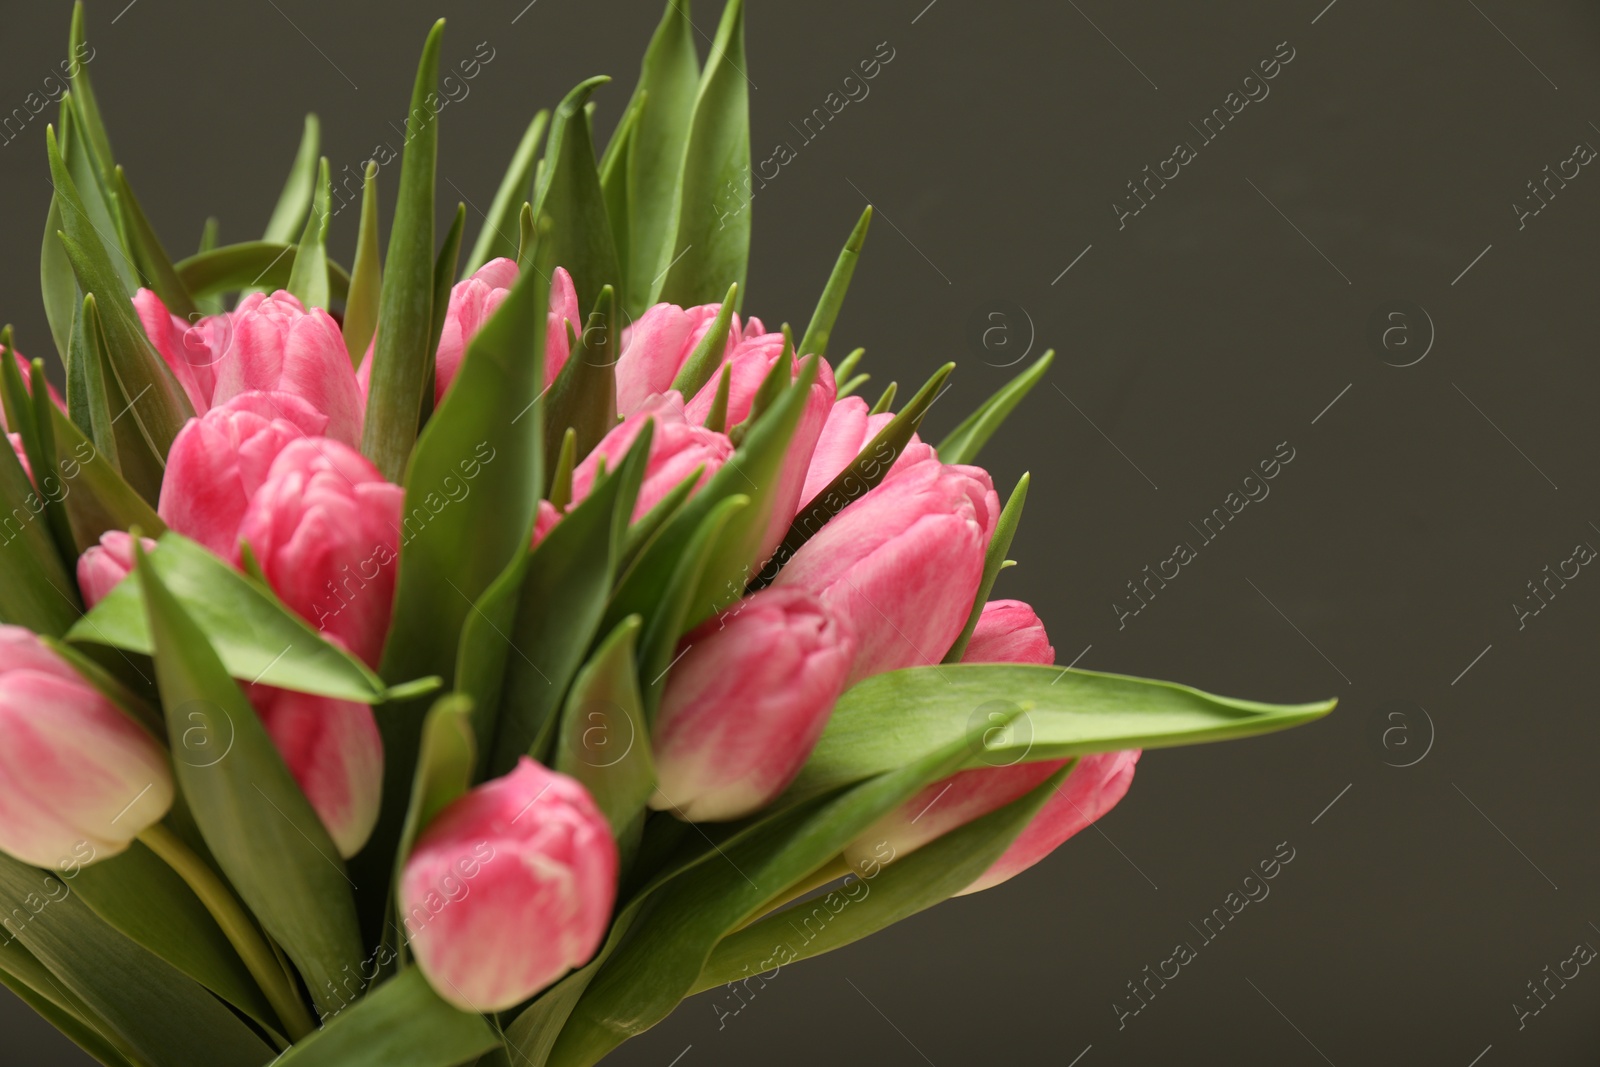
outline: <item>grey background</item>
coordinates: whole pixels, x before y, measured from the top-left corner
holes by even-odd
[[[1124,803],[1033,871],[992,892],[949,903],[835,955],[788,969],[723,1028],[707,996],[608,1060],[624,1065],[883,1063],[1593,1064],[1600,1049],[1600,978],[1587,969],[1520,1030],[1513,1002],[1582,940],[1600,946],[1592,641],[1600,619],[1600,580],[1587,569],[1520,630],[1513,602],[1582,540],[1597,545],[1593,267],[1600,175],[1587,167],[1521,230],[1511,204],[1581,141],[1600,147],[1600,14],[1587,4],[1457,0],[1005,5],[954,1],[756,3],[748,17],[756,157],[787,139],[798,155],[759,196],[747,310],[803,324],[848,229],[868,197],[880,210],[835,342],[866,345],[875,382],[913,387],[945,359],[960,361],[957,383],[930,416],[936,436],[1014,372],[994,365],[1054,345],[1059,362],[983,457],[1004,491],[1027,469],[1036,483],[1000,594],[1030,599],[1048,623],[1061,663],[1185,681],[1216,692],[1275,700],[1341,698],[1327,721],[1269,739],[1147,754]],[[630,89],[660,5],[654,0],[246,4],[91,0],[92,71],[120,159],[169,247],[188,251],[213,212],[227,241],[259,234],[296,143],[303,111],[318,109],[335,171],[398,137],[416,54],[432,15],[448,14],[447,65],[487,40],[496,58],[443,118],[441,196],[486,207],[526,117],[597,71],[618,78],[597,96],[607,130]],[[37,251],[48,197],[42,120],[0,154],[5,311],[25,352],[50,353],[37,291]],[[1123,230],[1109,206],[1146,164],[1154,165],[1284,40],[1296,58]],[[1123,629],[1111,604],[1146,564],[1155,565],[1285,440],[1295,461]],[[19,105],[65,50],[68,6],[9,4],[0,104]],[[1209,945],[1191,929],[1283,841],[1295,860]],[[812,144],[791,129],[885,40],[895,57]],[[75,1063],[61,1041],[7,1000],[0,1063]],[[1412,348],[1384,353],[1366,339],[1373,311],[1397,298],[1425,307],[1437,339],[1413,367],[1428,326],[1411,315]],[[1186,939],[1199,956],[1120,1030],[1114,1001]],[[346,260],[356,212],[334,224]],[[717,9],[701,0],[694,19],[709,36]]]

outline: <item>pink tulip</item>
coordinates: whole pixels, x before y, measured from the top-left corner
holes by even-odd
[[[133,536],[123,531],[109,531],[101,535],[99,544],[91,546],[80,556],[77,565],[77,579],[86,608],[93,608],[133,570],[134,562]],[[147,554],[157,549],[156,542],[149,538],[141,538],[141,545]]]
[[[766,589],[738,602],[682,639],[683,651],[666,684],[654,731],[658,786],[650,806],[696,822],[736,819],[764,807],[793,780],[815,745],[841,691],[854,654],[854,639],[847,627],[813,595],[794,589]]]
[[[348,858],[360,851],[370,836],[378,818],[383,780],[383,749],[373,709],[363,704],[259,685],[249,687],[249,696],[272,740],[342,856]]]
[[[760,386],[781,356],[784,348],[784,339],[781,333],[753,335],[747,335],[729,354],[724,366],[730,367],[730,386],[725,425],[730,428],[739,424],[749,415],[754,398]],[[686,405],[686,415],[692,421],[704,424],[709,415],[720,383],[721,368],[716,372]]]
[[[26,454],[24,443],[20,433],[7,433],[7,439],[29,480],[33,482],[33,475],[30,462]]]
[[[197,414],[204,414],[212,405],[216,382],[216,365],[229,350],[233,319],[227,314],[206,317],[193,324],[171,313],[157,294],[147,289],[140,289],[133,298],[133,304],[149,339],[180,384]]]
[[[239,526],[251,497],[261,487],[274,460],[291,440],[322,434],[329,420],[299,396],[283,393],[244,393],[188,422],[177,436],[169,453],[157,511],[168,527],[198,542],[226,560],[236,559]]]
[[[283,448],[250,501],[238,529],[238,539],[250,546],[269,584],[289,607],[373,667],[377,665],[388,626],[394,590],[403,489],[385,481],[371,463],[354,450],[328,438],[300,438]]]
[[[868,404],[859,396],[847,396],[832,405],[812,456],[800,498],[802,505],[810,503],[858,458],[872,440],[895,417],[891,411],[869,416]],[[934,450],[915,435],[894,461],[891,470],[899,470],[926,459],[935,458]],[[876,459],[881,462],[889,457],[886,453]]]
[[[831,366],[819,358],[817,374],[812,383],[794,433],[785,452],[773,495],[771,513],[754,563],[766,563],[789,531],[803,498],[803,490],[815,449],[835,401],[836,385]],[[794,370],[797,376],[801,367],[797,363]]]
[[[988,474],[978,467],[945,465],[929,459],[909,466],[845,508],[804,544],[784,566],[773,585],[810,590],[851,623],[859,644],[848,684],[884,671],[940,662],[965,625],[981,579],[985,553],[999,513],[999,503]]]
[[[680,371],[713,323],[721,308],[720,304],[701,305],[686,309],[670,304],[656,304],[649,309],[624,333],[621,354],[616,367],[618,411],[623,417],[631,414],[652,395],[667,392]],[[736,312],[731,318],[729,335],[724,352],[724,360],[735,352],[746,333]],[[765,333],[758,319],[749,321],[756,334]]]
[[[139,833],[162,818],[173,803],[174,789],[167,757],[157,742],[25,629],[0,625],[0,850],[34,866],[54,868],[68,861],[83,864],[122,852]]]
[[[404,867],[398,890],[400,913],[417,963],[440,997],[465,1010],[478,1013],[505,1010],[523,1001],[593,955],[606,932],[616,892],[618,852],[605,819],[581,784],[523,757],[511,773],[477,787],[445,808],[422,833]]]
[[[299,396],[329,419],[324,435],[356,447],[360,443],[363,418],[363,401],[339,326],[327,312],[317,307],[307,311],[297,298],[282,290],[269,296],[258,293],[246,297],[231,315],[231,344],[216,365],[212,405],[219,405],[245,392],[281,392]]]
[[[994,600],[985,604],[974,632],[963,654],[962,661],[970,663],[1023,663],[1050,664],[1055,661],[1055,653],[1041,621],[1030,606],[1023,602],[1014,600]]]
[[[583,500],[593,488],[602,459],[607,470],[615,471],[646,422],[654,420],[649,459],[633,515],[636,521],[698,468],[703,471],[695,487],[701,487],[733,453],[733,445],[727,437],[685,417],[683,403],[677,392],[671,392],[650,399],[610,432],[573,470],[573,501]]]

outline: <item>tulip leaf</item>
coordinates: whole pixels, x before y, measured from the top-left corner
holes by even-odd
[[[52,397],[41,360],[34,360],[31,366],[31,417],[29,421],[34,441],[29,447],[30,465],[35,474],[35,481],[44,498],[49,526],[62,562],[70,570],[74,570],[79,550],[73,539],[73,531],[64,502],[71,489],[63,484],[64,468],[59,466],[53,420],[59,419],[70,427],[70,420],[61,414]]]
[[[450,302],[450,297],[464,230],[466,207],[462,202],[457,208],[434,266],[432,306],[432,313],[421,403],[422,423],[431,417],[435,403],[437,365],[436,358]]]
[[[363,951],[351,883],[338,852],[312,806],[294,780],[259,717],[210,644],[207,634],[212,628],[190,616],[183,605],[193,598],[168,590],[152,561],[169,546],[163,545],[149,558],[136,546],[136,567],[151,634],[157,680],[175,750],[173,763],[176,778],[211,855],[255,918],[295,964],[320,1012],[326,1015],[344,1006],[335,988],[345,980],[347,967],[361,968]]]
[[[851,281],[861,249],[864,245],[873,210],[869,204],[858,220],[838,258],[797,352],[801,355],[815,354],[825,356],[829,341]],[[844,380],[850,370],[842,364],[838,373],[840,380]]]
[[[320,141],[320,125],[317,115],[310,113],[305,118],[302,138],[285,184],[263,235],[262,241],[283,245],[294,242],[301,231],[312,206],[317,178]]]
[[[110,181],[112,172],[109,160],[92,141],[88,133],[89,121],[84,118],[77,98],[69,94],[63,97],[63,105],[72,115],[72,119],[64,125],[60,151],[66,172],[75,184],[75,203],[84,208],[84,218],[103,242],[112,272],[120,282],[125,295],[131,296],[139,284],[138,271],[125,246],[126,240]],[[62,221],[69,225],[75,220],[65,215]]]
[[[328,308],[331,303],[331,289],[328,277],[327,237],[331,213],[330,209],[331,191],[328,159],[323,156],[318,167],[314,199],[302,234],[286,289],[307,308]]]
[[[717,315],[678,372],[671,385],[685,400],[692,399],[717,373],[724,363],[734,310],[738,299],[738,283],[733,283],[723,298]]]
[[[732,983],[846,946],[958,894],[987,871],[1031,821],[1071,769],[1066,766],[1022,797],[958,828],[904,857],[892,857],[881,864],[865,863],[832,892],[791,909],[781,910],[724,938],[713,951],[693,990],[698,993]]]
[[[84,296],[82,305],[73,319],[69,348],[68,405],[74,427],[92,438],[93,446],[120,472],[120,457],[107,380],[110,372],[106,364],[104,339],[94,295]]]
[[[444,26],[442,19],[435,23],[426,41],[415,80],[408,116],[396,207],[382,279],[379,317],[362,449],[388,481],[401,483],[417,436],[417,420],[424,392],[434,384],[424,377],[429,363],[429,338],[432,325],[434,281],[434,211],[439,114],[429,103],[430,96],[437,102],[439,54]]]
[[[561,438],[569,429],[575,431],[574,456],[588,455],[617,423],[616,372],[621,330],[616,314],[616,298],[611,285],[602,286],[597,301],[565,364],[551,386],[544,423],[546,454],[559,454]]]
[[[87,63],[94,58],[94,49],[87,44],[83,3],[79,0],[75,3],[70,27],[68,65],[70,69],[70,86],[83,130],[99,159],[108,167],[113,162],[113,151],[98,106],[87,70]]]
[[[504,175],[467,262],[462,276],[464,280],[494,258],[515,259],[518,254],[519,214],[521,205],[530,198],[534,168],[539,155],[538,150],[549,119],[549,111],[540,110],[534,117],[527,128]]]
[[[983,731],[993,727],[984,721],[971,734],[926,750],[895,768],[850,788],[797,806],[718,848],[720,859],[693,865],[656,890],[648,911],[597,974],[560,1037],[551,1063],[565,1067],[592,1063],[618,1043],[658,1023],[692,990],[718,941],[758,914],[775,896],[822,866],[881,816],[900,805],[926,785],[949,774],[983,746]]]
[[[63,228],[59,196],[53,195],[46,221],[40,264],[42,299],[48,322],[58,352],[71,377],[72,369],[69,351],[72,323],[78,308],[78,294],[77,281],[70,261],[57,235]]]
[[[743,0],[728,0],[698,89],[686,144],[678,202],[673,212],[670,264],[657,264],[657,270],[666,269],[658,299],[685,306],[709,303],[732,282],[744,287],[750,247],[752,198],[748,95],[749,87],[745,66]]]
[[[627,107],[599,163],[599,179],[610,227],[615,243],[615,250],[622,283],[628,283],[630,220],[628,185],[633,138],[641,112],[646,102],[641,93]]]
[[[157,550],[150,554],[150,566],[167,589],[180,598],[232,677],[308,693],[369,704],[380,702],[392,695],[369,669],[343,650],[324,640],[317,631],[282,605],[266,586],[234,569],[194,542],[170,531],[159,538]],[[140,583],[124,581],[71,629],[69,641],[106,645],[147,655],[154,650]]]
[[[546,1067],[556,1041],[569,1016],[595,975],[629,930],[640,911],[641,898],[637,898],[619,911],[613,921],[606,940],[594,957],[585,966],[570,973],[542,993],[503,1030],[507,1059],[517,1067]]]
[[[580,308],[594,306],[607,283],[621,290],[622,279],[595,158],[594,147],[584,109],[593,90],[611,79],[597,76],[578,84],[562,101],[553,114],[544,160],[532,203],[536,217],[550,216],[560,222],[548,239],[553,245],[551,263],[565,267],[572,277]]]
[[[203,226],[201,239],[197,251],[202,254],[217,249],[219,242],[219,220],[214,216],[208,218]],[[222,298],[218,293],[194,300],[202,315],[219,315],[225,310]]]
[[[383,983],[274,1062],[273,1067],[450,1067],[473,1062],[476,1057],[500,1045],[500,1039],[481,1016],[464,1012],[440,999],[417,968],[410,968]]]
[[[1003,568],[1023,510],[1031,477],[1025,473],[1017,484],[1001,512],[986,550],[984,568],[972,608],[962,631],[942,661],[947,664],[960,662],[978,624],[989,595],[1000,572]]]
[[[197,983],[99,918],[62,877],[23,865],[8,856],[0,855],[0,902],[7,915],[31,915],[27,922],[6,927],[70,995],[93,1011],[92,1024],[109,1041],[150,1067],[189,1067],[200,1063],[222,1067],[263,1067],[274,1052],[235,1015]]]
[[[297,256],[297,245],[276,242],[255,241],[223,246],[198,253],[177,263],[175,267],[181,281],[196,300],[231,292],[255,289],[274,290],[287,287]],[[350,274],[340,265],[330,260],[327,264],[331,296],[336,299],[346,298],[352,283]]]
[[[55,549],[44,513],[44,505],[10,445],[0,448],[0,541],[0,622],[24,626],[38,633],[53,636],[64,634],[80,614],[76,585]]]
[[[122,167],[114,168],[114,191],[127,231],[131,251],[139,272],[172,314],[193,322],[199,312],[176,272],[170,259],[127,181]]]
[[[544,763],[563,698],[600,628],[612,587],[626,529],[646,469],[654,423],[642,427],[627,456],[551,529],[532,551],[522,578],[519,604],[508,643],[513,654],[506,657],[506,677],[488,774],[495,777],[507,773],[521,756],[530,755]]]
[[[160,536],[166,526],[143,497],[133,489],[118,470],[114,451],[108,455],[85,436],[75,423],[52,406],[49,415],[53,426],[58,469],[64,481],[71,483],[63,500],[76,549],[80,553],[98,542],[103,533],[114,530],[127,530],[137,527],[150,536]],[[97,362],[91,349],[85,362],[92,366]],[[87,329],[95,329],[91,321]]]
[[[365,170],[356,257],[353,262],[345,305],[342,332],[353,365],[359,367],[375,334],[378,320],[381,285],[381,259],[379,243],[379,206],[377,184],[378,167],[375,161],[369,161]]]
[[[835,376],[838,381],[843,382],[851,380],[853,373],[865,354],[865,349],[860,347],[853,350],[840,361],[835,368]],[[837,396],[847,395],[842,385]]]
[[[939,443],[936,450],[941,462],[949,464],[969,464],[975,461],[982,447],[999,427],[1010,413],[1041,379],[1053,361],[1054,351],[1049,349],[1038,360],[992,396]]]
[[[682,507],[698,486],[705,469],[702,464],[688,474],[641,517],[629,526],[624,542],[620,569],[625,573],[637,558],[641,550],[651,543],[669,521]]]
[[[492,754],[512,647],[509,634],[514,631],[521,592],[530,559],[530,553],[519,551],[505,570],[482,595],[463,626],[456,667],[456,691],[471,701],[469,713],[474,742],[475,762],[472,781],[483,780]]]
[[[646,726],[635,661],[635,645],[641,621],[637,615],[624,620],[604,639],[574,679],[567,697],[555,750],[554,769],[578,780],[595,800],[619,842],[642,811],[656,784],[651,742]]]
[[[1335,700],[1295,705],[1278,705],[1214,696],[1184,685],[1089,671],[1028,664],[961,664],[895,670],[863,680],[843,695],[808,762],[790,790],[791,798],[810,796],[897,767],[960,736],[979,711],[1000,704],[1024,712],[992,753],[1012,761],[1060,759],[1097,752],[1170,747],[1271,733],[1318,719],[1333,709]]]
[[[93,1023],[96,1014],[83,1000],[67,991],[42,964],[14,938],[0,945],[0,981],[28,1006],[100,1063],[117,1067],[134,1067],[131,1050],[118,1046]]]

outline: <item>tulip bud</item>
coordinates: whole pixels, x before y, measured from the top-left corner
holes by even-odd
[[[324,825],[342,857],[349,858],[361,850],[376,826],[382,794],[383,752],[379,731],[372,709],[364,704],[259,685],[249,687],[250,699],[287,766]]]
[[[93,608],[133,570],[134,562],[133,537],[125,531],[109,531],[101,535],[99,544],[91,546],[80,556],[77,565],[77,579],[86,608]],[[141,538],[141,543],[146,555],[156,549],[156,542],[149,538]]]
[[[99,860],[122,852],[135,837],[166,814],[175,793],[167,757],[157,742],[25,629],[0,625],[0,850],[34,866],[53,868],[67,858],[83,864],[85,853]]]
[[[359,453],[331,439],[310,437],[293,440],[278,454],[260,488],[253,494],[238,527],[238,539],[249,544],[270,586],[290,608],[324,632],[340,641],[368,665],[377,666],[388,627],[394,591],[403,489],[384,480],[375,467]]]
[[[203,414],[211,407],[216,381],[216,364],[228,350],[232,329],[232,319],[228,313],[205,317],[193,324],[171,313],[157,294],[147,289],[140,289],[133,298],[134,307],[149,339],[183,389],[196,413]]]
[[[327,312],[317,307],[307,311],[297,298],[282,290],[269,296],[258,293],[246,297],[231,316],[231,344],[215,366],[216,380],[211,403],[221,404],[245,392],[279,392],[297,395],[329,419],[324,435],[353,446],[360,444],[363,416],[361,394],[339,326]]]
[[[764,807],[792,781],[816,744],[843,686],[854,652],[854,637],[817,597],[799,590],[770,588],[739,601],[682,639],[684,650],[668,678],[653,733],[658,785],[650,806],[696,822],[735,819]]]
[[[201,544],[223,559],[236,559],[239,526],[251,496],[261,487],[275,458],[292,439],[322,434],[329,420],[300,397],[285,393],[243,393],[185,424],[169,451],[157,512],[168,527]]]
[[[510,774],[483,784],[447,806],[421,834],[404,866],[398,889],[400,916],[419,967],[442,998],[469,1012],[502,1011],[523,1001],[593,955],[606,932],[616,892],[618,852],[605,818],[581,784],[523,757]]]
[[[999,513],[999,503],[987,473],[977,467],[946,465],[929,459],[900,470],[838,514],[800,548],[779,573],[773,586],[806,589],[820,596],[831,609],[849,621],[857,639],[856,657],[846,686],[874,674],[900,668],[939,663],[966,624],[982,575],[985,552]]]
[[[647,421],[654,421],[649,456],[632,518],[638,520],[699,467],[704,469],[695,488],[702,486],[733,453],[733,445],[725,435],[685,418],[683,401],[675,391],[650,399],[620,424],[613,428],[573,470],[573,501],[583,500],[593,488],[602,459],[607,469],[615,472]]]
[[[651,396],[669,391],[677,375],[720,313],[721,304],[701,305],[685,309],[673,304],[657,304],[648,309],[624,334],[621,354],[616,367],[618,411],[623,417],[631,414]],[[723,356],[724,362],[739,347],[744,335],[738,314],[731,315],[729,334]]]
[[[1018,600],[995,600],[985,604],[974,632],[963,653],[962,661],[969,663],[1023,663],[1050,664],[1055,662],[1055,652],[1041,621],[1029,605]]]
[[[809,389],[805,404],[788,445],[776,481],[767,525],[754,563],[765,563],[787,534],[803,499],[803,490],[816,445],[835,401],[836,385],[831,366],[819,357],[817,373]],[[796,375],[800,368],[796,363]]]
[[[813,452],[800,498],[802,505],[809,504],[858,458],[870,442],[895,417],[891,411],[870,415],[866,402],[858,396],[848,396],[838,400],[832,405]],[[933,449],[913,434],[908,444],[895,459],[890,470],[900,470],[925,459],[936,458]],[[887,453],[875,459],[880,463],[888,459]]]
[[[459,370],[467,345],[501,305],[519,277],[516,262],[500,257],[486,264],[466,280],[455,285],[452,290],[435,362],[435,404],[440,403]],[[581,334],[584,322],[570,274],[558,266],[553,275],[548,306],[545,357],[545,386],[553,382],[569,357],[569,321],[574,332]],[[370,358],[362,367],[363,382],[370,376]]]
[[[780,332],[752,336],[747,332],[745,338],[729,353],[725,365],[730,368],[730,386],[727,406],[726,425],[731,428],[744,421],[749,414],[756,394],[765,379],[784,351],[784,338]],[[720,369],[686,404],[686,417],[695,422],[703,424],[710,414],[720,382]]]

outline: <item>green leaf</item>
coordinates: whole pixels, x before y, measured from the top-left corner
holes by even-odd
[[[70,339],[73,319],[78,309],[78,291],[76,278],[57,233],[63,229],[59,196],[52,195],[41,250],[40,272],[43,305],[58,354],[71,374]]]
[[[516,258],[518,254],[518,216],[521,204],[530,199],[533,173],[538,156],[538,151],[549,117],[548,111],[541,110],[534,117],[524,134],[504,175],[467,262],[463,275],[463,280],[494,258]]]
[[[689,0],[670,0],[646,51],[628,112],[637,116],[626,154],[627,247],[626,310],[630,318],[637,318],[654,302],[672,257],[685,156],[699,88],[700,71],[694,40]]]
[[[73,539],[72,527],[63,500],[71,491],[62,481],[53,426],[53,419],[65,421],[51,396],[42,360],[33,360],[31,367],[31,417],[29,421],[34,438],[28,452],[36,483],[42,491],[51,533],[63,565],[74,572],[79,550]]]
[[[305,307],[327,309],[331,303],[331,290],[328,274],[326,242],[331,215],[330,208],[331,192],[328,159],[322,156],[318,170],[315,195],[297,251],[287,287],[290,294],[298,298]]]
[[[623,284],[628,281],[630,212],[628,198],[628,183],[633,137],[645,100],[642,94],[627,107],[602,156],[599,166],[599,178],[611,230],[615,243],[616,256]]]
[[[0,621],[54,637],[65,633],[80,613],[76,584],[54,543],[46,513],[46,507],[11,447],[0,448],[0,505],[5,511],[0,517]],[[2,358],[14,363],[9,351]]]
[[[518,221],[519,231],[519,243],[516,261],[520,273],[529,270],[533,264],[538,240],[537,228],[530,203],[525,202],[519,211]]]
[[[379,315],[381,279],[381,261],[379,243],[379,207],[377,185],[378,166],[375,161],[369,161],[365,171],[356,258],[353,263],[343,322],[343,336],[353,365],[359,367],[375,334]]]
[[[68,65],[71,72],[70,86],[83,129],[93,150],[105,167],[113,165],[113,152],[87,71],[87,65],[94,57],[94,49],[87,44],[83,3],[79,0],[74,6],[69,39]]]
[[[362,449],[389,482],[402,482],[417,435],[417,418],[425,391],[434,385],[425,376],[429,363],[429,338],[432,325],[434,281],[434,217],[438,116],[427,100],[436,94],[440,47],[445,23],[441,18],[426,39],[416,78],[408,117],[396,209],[382,280],[379,320]]]
[[[560,439],[568,429],[575,431],[574,455],[588,455],[617,423],[616,378],[615,369],[619,354],[621,329],[616,316],[616,301],[612,286],[601,287],[599,297],[576,344],[571,346],[570,355],[551,387],[543,426],[546,452],[553,455],[560,450]]]
[[[718,379],[718,384],[705,424],[707,428],[719,433],[727,433],[726,423],[731,392],[731,377],[732,365],[731,361],[724,365]]]
[[[321,821],[291,775],[258,716],[209,643],[206,628],[191,617],[158,575],[151,558],[136,550],[138,576],[153,637],[155,666],[170,737],[177,741],[174,773],[206,844],[223,873],[265,931],[292,959],[320,1012],[327,1014],[343,1006],[335,989],[352,966],[359,975],[363,953],[350,879]]]
[[[863,212],[839,256],[797,351],[802,355],[815,354],[824,356],[866,237],[873,210],[870,204]],[[838,372],[839,381],[845,380],[850,368],[842,363]]]
[[[790,791],[791,798],[809,796],[898,767],[963,735],[972,720],[998,705],[1023,712],[1002,741],[990,746],[989,759],[1043,761],[1108,751],[1170,747],[1266,734],[1312,721],[1333,710],[1335,700],[1295,705],[1277,705],[1215,696],[1178,684],[1053,666],[963,663],[892,671],[859,683],[842,696],[819,743]]]
[[[843,382],[850,380],[853,372],[865,354],[865,348],[858,347],[852,351],[838,363],[835,369],[836,380]],[[840,396],[849,395],[841,392]]]
[[[165,588],[180,599],[230,675],[243,680],[372,705],[390,696],[373,672],[344,651],[321,638],[318,632],[282,605],[264,585],[234,569],[194,542],[170,531],[159,538],[157,549],[149,555],[150,566]],[[101,644],[149,655],[155,649],[140,583],[126,581],[119,584],[72,629],[67,639],[80,643]]]
[[[575,678],[567,698],[555,752],[554,769],[578,780],[595,800],[619,840],[643,810],[656,784],[650,736],[646,727],[635,662],[635,642],[641,622],[638,616],[629,616],[605,638]]]
[[[1012,411],[1044,375],[1053,361],[1054,351],[1046,352],[1032,365],[993,395],[939,443],[936,450],[941,462],[949,464],[969,464],[974,462],[982,447]]]
[[[92,437],[95,448],[120,472],[120,460],[109,392],[113,387],[106,380],[110,373],[106,361],[103,330],[99,321],[95,298],[92,294],[84,296],[82,306],[73,319],[69,348],[68,406],[74,426]]]
[[[463,202],[457,208],[434,266],[432,313],[421,403],[422,422],[426,422],[433,412],[437,369],[436,356],[444,327],[464,230],[466,208]]]
[[[733,315],[738,299],[738,282],[730,285],[722,301],[717,315],[672,382],[671,388],[687,400],[692,398],[712,379],[723,364]]]
[[[406,809],[399,845],[395,852],[391,884],[397,885],[417,837],[443,808],[466,792],[472,785],[477,757],[472,722],[472,703],[469,697],[457,693],[447,695],[436,701],[424,720],[410,794]]]
[[[897,382],[891,381],[880,396],[878,400],[869,411],[869,416],[892,411],[892,407],[897,391]]]
[[[554,247],[551,262],[566,268],[572,277],[580,308],[592,306],[598,301],[602,287],[609,283],[620,290],[622,279],[595,158],[594,148],[583,110],[593,90],[611,79],[599,76],[580,83],[562,101],[553,114],[548,143],[533,202],[535,216],[555,218],[559,223],[549,238]]]
[[[125,1044],[118,1046],[91,1021],[96,1015],[82,1000],[65,989],[43,965],[16,940],[12,939],[0,945],[0,981],[33,1010],[99,1062],[116,1067],[133,1067],[132,1053]]]
[[[275,290],[287,287],[297,256],[296,245],[276,242],[256,241],[230,245],[201,252],[178,263],[175,267],[181,281],[196,300],[231,292],[256,289]],[[339,264],[329,261],[328,266],[331,296],[337,299],[346,297],[351,283],[351,275]]]
[[[289,174],[262,238],[263,241],[281,245],[293,243],[301,230],[312,205],[317,174],[320,142],[320,124],[317,116],[313,113],[306,115],[302,138]]]
[[[81,552],[94,545],[105,532],[138,528],[148,535],[158,536],[165,531],[165,525],[143,497],[132,488],[119,472],[114,459],[115,451],[109,455],[92,443],[73,422],[52,406],[49,415],[53,425],[58,469],[64,481],[71,483],[64,502],[76,548]],[[92,352],[85,359],[92,366],[98,362]]]
[[[519,552],[506,569],[481,596],[463,627],[457,655],[456,690],[470,701],[470,722],[474,741],[475,765],[472,778],[476,782],[484,777],[493,749],[512,646],[509,634],[514,630],[521,592],[530,556]]]
[[[100,919],[63,879],[0,855],[0,901],[7,915],[31,915],[24,923],[8,925],[8,929],[47,970],[64,991],[93,1011],[95,1026],[113,1043],[125,1047],[147,1067],[189,1067],[200,1063],[222,1067],[262,1067],[274,1054],[233,1012],[176,968],[153,955]]]
[[[981,617],[984,606],[999,574],[1006,562],[1006,556],[1016,531],[1026,499],[1030,476],[1024,473],[1002,510],[986,550],[984,567],[978,590],[963,630],[942,661],[948,664],[960,662]]]
[[[219,220],[214,216],[208,218],[203,226],[201,239],[197,251],[201,253],[209,252],[217,248],[219,243]],[[221,295],[214,294],[194,301],[198,309],[205,316],[221,314],[225,309]]]
[[[69,93],[62,97],[63,105],[73,116],[62,128],[61,157],[77,189],[77,203],[83,207],[87,221],[105,244],[109,264],[125,295],[130,297],[139,284],[138,272],[127,250],[126,241],[111,184],[112,173],[111,162],[93,142],[87,128],[92,124],[84,118],[76,97]],[[63,222],[70,225],[74,219],[64,216]]]
[[[463,1012],[440,999],[417,968],[411,968],[382,984],[365,997],[327,1022],[324,1028],[304,1040],[275,1062],[273,1067],[449,1067],[472,1062],[474,1058],[500,1045],[500,1040],[480,1016]]]
[[[843,384],[839,386],[836,395],[836,399],[842,399],[857,392],[861,386],[870,380],[871,375],[864,373],[845,380]]]
[[[859,871],[834,892],[792,909],[779,911],[724,938],[713,951],[693,990],[698,993],[846,946],[962,892],[993,865],[1038,812],[1071,769],[1065,767],[1025,795],[868,874]],[[803,928],[792,924],[800,918]]]
[[[732,282],[744,289],[751,234],[751,202],[748,82],[745,72],[743,0],[728,0],[697,95],[683,165],[680,197],[674,216],[671,265],[661,286],[659,300],[686,306],[709,303]]]
[[[119,166],[114,169],[114,190],[128,234],[131,252],[141,275],[148,280],[149,286],[161,299],[170,313],[193,322],[198,314],[195,304],[179,278],[168,255],[128,183],[123,169]]]
[[[557,512],[564,512],[572,502],[574,469],[577,461],[576,430],[569,426],[563,434],[557,450],[557,458],[546,499]]]
[[[503,1030],[508,1057],[516,1067],[546,1067],[557,1039],[568,1018],[595,975],[629,930],[640,911],[641,897],[620,910],[614,920],[605,942],[592,960],[583,967],[570,973],[542,993]]]

